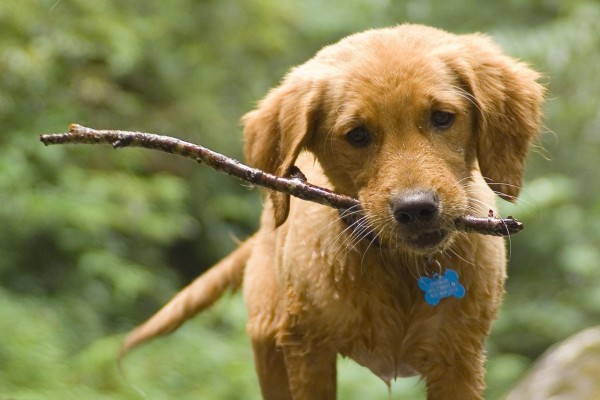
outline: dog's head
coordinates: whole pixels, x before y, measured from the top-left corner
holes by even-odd
[[[369,31],[351,36],[323,49],[312,59],[291,71],[280,85],[271,91],[260,103],[257,109],[244,116],[247,161],[252,165],[277,175],[286,175],[303,148],[313,152],[321,164],[335,191],[358,198],[362,205],[366,220],[381,240],[391,245],[404,245],[419,253],[441,248],[452,234],[452,220],[473,210],[474,176],[483,175],[489,186],[504,199],[513,200],[519,193],[525,160],[530,143],[539,132],[543,89],[536,81],[539,75],[524,64],[504,55],[487,37],[480,35],[454,35],[432,28],[414,25],[402,25],[394,28]],[[281,193],[272,193],[276,224],[282,224],[288,216],[289,197]]]

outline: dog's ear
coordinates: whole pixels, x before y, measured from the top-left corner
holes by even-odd
[[[243,116],[245,147],[245,156],[248,163],[254,167],[279,176],[287,176],[302,149],[307,146],[318,117],[319,101],[317,85],[302,78],[291,75],[278,87],[271,90],[265,98],[261,101],[256,109]],[[280,192],[272,191],[270,195],[273,204],[276,226],[281,225],[287,218],[289,211],[289,195]]]
[[[477,157],[481,171],[489,186],[505,200],[514,201],[518,195],[521,187],[525,161],[531,141],[538,136],[540,130],[544,89],[536,81],[539,77],[538,73],[523,63],[507,56],[486,36],[478,34],[460,36],[464,44],[462,65],[454,65],[459,68],[474,102],[477,113],[477,125],[476,139]]]

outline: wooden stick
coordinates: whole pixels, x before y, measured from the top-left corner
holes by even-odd
[[[199,145],[193,144],[176,138],[148,133],[116,130],[97,130],[72,123],[68,133],[46,134],[40,135],[40,140],[46,145],[74,143],[72,144],[94,144],[105,143],[112,144],[113,148],[130,147],[140,147],[162,151],[192,159],[247,182],[273,190],[286,193],[301,199],[314,202],[342,210],[353,209],[360,209],[360,203],[357,199],[336,193],[330,190],[310,184],[297,168],[292,171],[289,178],[276,176],[261,170],[250,167],[234,159],[230,158]],[[523,230],[523,224],[511,217],[500,219],[491,215],[483,218],[468,216],[458,218],[454,223],[457,229],[467,232],[475,232],[487,235],[500,236],[510,235]]]

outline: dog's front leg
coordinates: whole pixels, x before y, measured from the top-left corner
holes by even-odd
[[[430,362],[424,373],[427,385],[427,400],[480,400],[484,399],[484,349],[482,343],[476,338],[460,352],[458,348],[441,348],[442,353],[437,353],[429,356]]]
[[[463,372],[451,371],[447,371],[445,376],[435,380],[427,380],[427,400],[482,400],[484,388],[483,379],[483,373],[475,372],[473,376],[468,376]]]
[[[287,372],[283,354],[280,348],[277,347],[273,334],[260,337],[254,337],[252,341],[256,371],[259,379],[262,395],[264,400],[292,400],[287,377]]]
[[[297,343],[293,344],[286,344],[283,348],[289,383],[293,400],[336,400],[336,357],[337,353],[332,349],[323,345],[314,345],[307,343]]]

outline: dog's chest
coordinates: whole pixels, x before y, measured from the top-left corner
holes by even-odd
[[[360,364],[368,368],[375,374],[387,382],[399,377],[417,375],[418,371],[416,367],[418,358],[434,346],[441,319],[434,311],[419,298],[412,304],[385,302],[379,303],[376,298],[365,303],[362,308],[354,311],[358,313],[353,321],[346,321],[349,330],[338,332],[339,352],[343,355],[351,358]]]
[[[294,238],[301,241],[305,248],[312,248],[313,252],[300,252],[289,258],[282,258],[282,286],[286,288],[287,311],[294,321],[299,324],[306,340],[324,341],[333,345],[340,354],[353,359],[387,382],[397,377],[414,375],[420,372],[416,366],[420,364],[419,359],[436,347],[437,333],[442,324],[444,304],[434,308],[427,303],[423,292],[417,284],[424,265],[406,265],[406,257],[389,256],[384,259],[380,250],[366,251],[348,250],[344,253],[325,251],[333,246],[311,237]]]
[[[370,274],[363,269],[359,279],[351,281],[338,278],[330,299],[323,303],[328,305],[319,312],[323,318],[320,325],[336,345],[340,354],[353,359],[387,382],[397,377],[417,375],[418,358],[435,346],[436,335],[442,319],[435,309],[426,303],[417,283],[410,273],[397,275],[377,272],[373,269]]]

